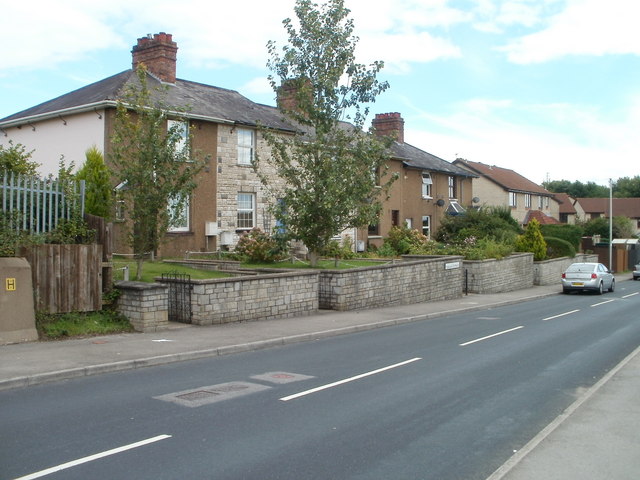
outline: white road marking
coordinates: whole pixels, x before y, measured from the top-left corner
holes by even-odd
[[[640,292],[634,292],[636,293],[629,294],[622,297],[622,298],[626,298],[634,296],[640,294]]]
[[[151,438],[127,445],[110,450],[85,457],[53,467],[37,472],[21,477],[14,479],[17,480],[30,480],[38,478],[89,462],[112,455],[143,446],[162,440],[169,438],[171,438],[171,435],[160,435],[155,437]]]
[[[577,310],[574,310],[557,315],[541,319],[544,321],[552,320],[553,319],[568,315],[581,311],[579,309],[575,309]]]
[[[345,379],[329,384],[318,387],[285,397],[280,398],[281,401],[287,401],[291,400],[327,389],[350,382],[369,376],[373,375],[408,364],[420,360],[421,360],[420,356],[412,359],[365,373]]]
[[[591,305],[591,307],[594,307],[609,303],[615,301],[615,299],[612,299],[608,300]]]
[[[485,340],[491,338],[504,334],[520,329],[524,328],[524,326],[520,326],[490,335],[480,338],[464,343],[463,343],[458,346],[465,346]]]

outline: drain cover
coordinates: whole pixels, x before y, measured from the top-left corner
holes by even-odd
[[[197,407],[253,393],[272,388],[264,385],[245,382],[231,382],[210,386],[206,386],[195,389],[178,392],[154,397],[156,399],[175,403],[183,406],[192,407]]]

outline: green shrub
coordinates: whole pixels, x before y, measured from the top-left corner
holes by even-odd
[[[236,253],[249,261],[256,262],[273,262],[281,258],[283,253],[276,240],[258,228],[254,228],[250,232],[246,232],[241,235],[235,249]]]
[[[382,250],[386,246],[389,252],[394,252],[393,256],[414,253],[421,250],[428,242],[428,238],[423,234],[417,230],[408,228],[405,224],[401,227],[395,226],[390,229],[388,236],[384,240],[383,246],[381,248]]]
[[[464,215],[450,216],[446,216],[442,219],[442,223],[435,236],[435,239],[444,243],[457,244],[463,243],[466,238],[474,237],[478,239],[492,238],[498,241],[504,241],[508,243],[512,243],[517,235],[521,232],[516,220],[512,218],[508,209],[496,207],[485,207],[481,210],[469,209]]]
[[[584,229],[578,225],[574,225],[564,224],[560,225],[556,224],[552,224],[548,225],[541,225],[540,229],[542,234],[545,239],[548,237],[562,239],[568,242],[577,250],[580,248],[581,239],[584,233]]]
[[[533,253],[535,262],[536,261],[544,260],[547,255],[547,246],[540,230],[540,223],[534,219],[529,222],[523,234],[517,237],[515,245],[516,252],[529,252]]]
[[[352,259],[357,256],[353,250],[353,242],[350,236],[346,235],[341,242],[337,240],[331,240],[327,246],[322,250],[322,255],[328,257],[344,259]]]
[[[547,245],[547,258],[571,257],[575,257],[576,251],[573,245],[568,241],[562,238],[550,237],[545,236],[544,239]]]

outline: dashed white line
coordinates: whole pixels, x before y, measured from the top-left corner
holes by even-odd
[[[421,359],[420,356],[412,359],[408,360],[372,371],[361,374],[345,379],[325,385],[321,386],[288,396],[280,398],[281,401],[287,401],[291,400],[314,393],[350,382],[369,376],[412,363]]]
[[[636,293],[632,293],[621,297],[622,298],[627,298],[640,294],[640,292],[634,292]]]
[[[577,310],[574,310],[560,314],[542,319],[544,321],[552,320],[553,319],[568,315],[581,311],[579,309],[575,309]]]
[[[520,329],[524,328],[524,326],[520,326],[490,335],[480,338],[463,343],[458,346],[465,346],[485,340],[491,338],[511,332]]]
[[[609,300],[608,300],[591,305],[591,307],[594,307],[609,303],[616,301],[614,300],[616,299],[611,299]]]
[[[37,472],[21,477],[14,479],[17,480],[32,480],[76,466],[102,458],[146,445],[169,438],[171,438],[171,435],[161,435],[147,439],[100,453],[85,457],[53,467]]]

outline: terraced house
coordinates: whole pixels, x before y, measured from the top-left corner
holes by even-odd
[[[182,216],[183,222],[169,231],[159,254],[165,256],[181,256],[186,251],[211,251],[222,248],[233,248],[241,233],[256,227],[270,232],[276,221],[269,212],[270,201],[251,165],[255,155],[267,156],[269,151],[258,130],[259,124],[287,135],[295,134],[295,129],[276,107],[255,103],[235,91],[177,78],[177,45],[171,34],[160,33],[139,38],[132,50],[132,68],[0,120],[0,143],[6,145],[11,141],[34,151],[32,159],[42,165],[42,174],[55,173],[61,156],[79,166],[84,162],[85,151],[94,145],[109,159],[116,107],[127,86],[136,80],[136,68],[143,63],[147,67],[148,87],[167,86],[166,104],[186,110],[183,132],[191,131],[191,149],[204,159],[206,166],[196,179],[197,185]],[[374,126],[380,135],[394,135],[395,141],[391,149],[391,170],[399,173],[399,179],[392,188],[390,197],[386,202],[378,226],[348,232],[361,250],[372,244],[379,245],[392,226],[405,223],[429,235],[439,224],[443,215],[459,213],[472,202],[471,181],[475,174],[404,142],[404,122],[398,113],[376,115]],[[125,252],[126,246],[118,231],[123,219],[115,217],[115,252]]]

